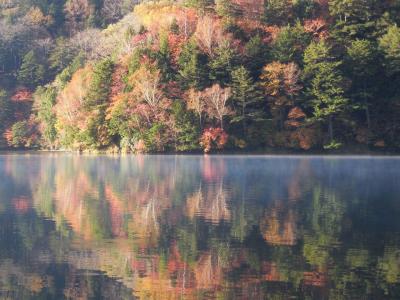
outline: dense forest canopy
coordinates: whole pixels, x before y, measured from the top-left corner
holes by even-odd
[[[0,147],[148,152],[232,149],[256,149],[279,148],[308,150],[313,149],[334,149],[350,146],[374,148],[400,149],[400,0],[214,0],[157,1],[115,0],[0,0]]]

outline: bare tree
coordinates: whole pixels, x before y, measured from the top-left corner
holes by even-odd
[[[219,119],[221,129],[223,129],[223,121],[224,117],[230,114],[230,110],[227,104],[228,101],[231,96],[231,88],[223,88],[218,84],[214,84],[213,86],[205,90],[204,91],[204,96],[207,101],[209,105],[209,110],[208,114],[212,117]]]
[[[195,111],[199,118],[200,127],[202,127],[202,116],[205,110],[206,105],[205,100],[202,94],[203,93],[195,90],[195,89],[191,89],[188,91],[187,98],[187,105],[188,109]]]

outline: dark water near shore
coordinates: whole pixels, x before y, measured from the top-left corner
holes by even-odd
[[[0,158],[0,299],[295,299],[400,299],[400,157],[340,157],[238,156],[81,156],[70,154],[2,154]]]

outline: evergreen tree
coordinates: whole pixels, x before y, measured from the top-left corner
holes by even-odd
[[[288,24],[290,19],[291,19],[292,1],[288,0],[265,0],[265,20],[268,24],[275,25],[283,25]]]
[[[34,97],[35,103],[35,107],[37,111],[37,120],[41,123],[42,131],[42,136],[45,145],[53,149],[57,137],[56,124],[56,116],[53,110],[56,101],[57,93],[56,88],[52,87],[39,87],[36,91]]]
[[[178,70],[181,84],[185,88],[195,88],[201,90],[207,86],[208,71],[207,68],[207,57],[198,49],[197,45],[193,39],[184,46],[178,60]]]
[[[374,91],[376,83],[376,78],[374,78],[377,72],[377,65],[373,63],[377,58],[377,54],[375,50],[375,46],[369,40],[354,40],[347,48],[347,56],[349,72],[352,78],[352,90],[353,98],[357,103],[365,112],[365,117],[368,129],[372,128],[371,127],[370,109],[371,101],[374,97]]]
[[[158,68],[161,72],[163,82],[167,82],[174,79],[174,70],[172,69],[170,55],[170,51],[168,41],[168,36],[164,33],[160,38],[160,48],[158,52],[156,53],[156,57],[158,65]]]
[[[210,73],[210,78],[212,81],[216,81],[222,85],[227,85],[230,81],[230,77],[234,64],[235,64],[236,54],[227,40],[221,42],[219,46],[216,50],[214,55],[209,63]]]
[[[345,80],[339,69],[341,62],[335,60],[331,53],[331,48],[324,40],[319,42],[312,42],[306,50],[304,56],[304,60],[305,66],[304,71],[305,79],[308,85],[307,96],[309,97],[311,106],[313,110],[314,118],[324,122],[328,122],[330,144],[334,144],[334,130],[333,126],[335,119],[341,111],[347,108],[348,100],[345,95]]]
[[[304,49],[306,48],[310,41],[310,34],[306,33],[303,27],[299,22],[294,26],[287,26],[282,29],[274,42],[272,46],[271,53],[273,60],[281,62],[281,63],[296,62],[296,64],[301,65],[302,63],[302,57]]]
[[[31,50],[24,56],[22,64],[18,72],[18,81],[23,84],[31,88],[33,88],[39,84],[43,83],[45,76],[45,70],[44,66],[40,64],[33,50]]]
[[[232,96],[231,98],[237,112],[237,116],[232,119],[231,123],[238,122],[242,123],[243,132],[244,136],[246,134],[247,124],[252,121],[257,121],[262,120],[262,111],[258,105],[263,99],[263,98],[256,84],[253,80],[249,71],[243,66],[236,68],[232,73]]]
[[[82,142],[87,146],[97,148],[108,145],[110,138],[106,126],[105,114],[107,105],[107,102],[110,91],[114,66],[113,62],[109,59],[103,59],[94,66],[92,81],[87,95],[84,101],[84,109],[89,113],[87,129],[82,133],[81,138]]]
[[[384,55],[384,62],[388,75],[400,74],[400,28],[396,25],[392,25],[394,26],[389,27],[387,33],[379,39],[379,46]]]
[[[373,33],[375,25],[375,20],[380,16],[378,7],[376,6],[377,0],[329,0],[329,13],[336,19],[334,35],[340,43],[344,40],[348,40],[350,38],[364,38],[369,36]]]
[[[265,44],[261,39],[260,35],[255,35],[246,43],[245,48],[245,64],[247,68],[250,72],[253,78],[258,78],[261,72],[262,67],[264,66],[267,59],[267,48]]]
[[[9,121],[11,110],[11,106],[7,96],[6,90],[0,89],[0,135],[2,135],[3,131],[6,127],[6,126]]]

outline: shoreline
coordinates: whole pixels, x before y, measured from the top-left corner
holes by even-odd
[[[268,149],[252,150],[234,150],[216,151],[208,153],[205,153],[201,151],[185,152],[175,152],[171,151],[161,152],[145,152],[141,153],[129,152],[115,152],[103,150],[97,150],[91,151],[87,150],[83,151],[71,150],[57,150],[35,149],[0,149],[0,154],[37,153],[35,154],[54,153],[65,153],[83,155],[113,155],[117,156],[134,155],[164,155],[168,156],[175,155],[189,155],[230,156],[306,156],[366,156],[364,157],[371,156],[376,157],[380,156],[389,157],[400,156],[400,150],[374,149],[351,148],[347,148],[336,150],[315,150],[303,151],[287,149],[282,149],[266,148]]]

